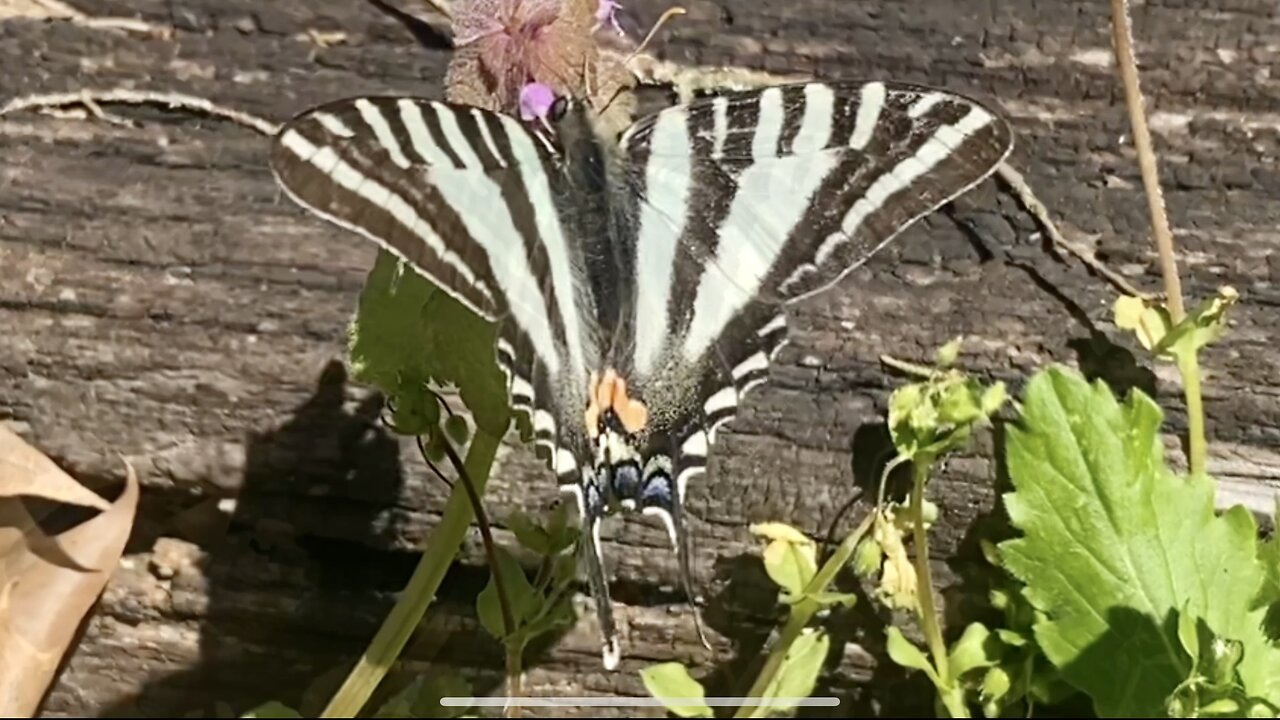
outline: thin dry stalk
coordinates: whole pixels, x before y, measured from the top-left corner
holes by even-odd
[[[1158,175],[1157,164],[1147,123],[1133,47],[1133,39],[1127,0],[1111,0],[1114,47],[1123,84],[1142,178],[1151,216],[1154,238],[1160,261],[1168,309],[1172,320],[1176,325],[1185,315],[1182,292],[1174,252],[1173,240]]]

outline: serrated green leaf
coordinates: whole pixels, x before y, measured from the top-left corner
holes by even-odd
[[[501,605],[493,574],[500,572],[504,591],[507,598],[514,627],[512,634],[539,611],[542,599],[535,591],[517,560],[508,552],[500,547],[495,547],[494,552],[497,568],[491,568],[491,578],[477,598],[477,613],[484,628],[495,638],[502,639],[509,637],[504,624]]]
[[[506,524],[522,545],[533,552],[542,555],[550,554],[550,538],[546,530],[536,524],[523,512],[518,509],[509,514],[506,520]]]
[[[406,416],[402,421],[418,430],[427,404],[421,397],[429,383],[455,385],[478,427],[496,438],[504,435],[510,420],[507,390],[495,354],[496,333],[493,324],[484,320],[402,263],[389,252],[381,251],[367,278],[350,331],[349,354],[354,378],[378,386]]]
[[[1212,481],[1206,477],[1177,478],[1164,464],[1159,436],[1162,414],[1155,402],[1136,390],[1122,406],[1101,382],[1091,385],[1076,372],[1055,366],[1036,375],[1027,386],[1022,424],[1009,430],[1008,468],[1015,491],[1004,499],[1012,524],[1025,535],[1000,545],[1006,567],[1026,584],[1025,595],[1043,615],[1036,621],[1035,636],[1042,650],[1072,684],[1091,695],[1101,716],[1128,716],[1164,712],[1163,701],[1187,675],[1190,665],[1177,636],[1175,613],[1184,607],[1205,621],[1216,636],[1243,641],[1246,649],[1239,673],[1249,694],[1280,701],[1280,649],[1267,643],[1262,633],[1262,612],[1247,608],[1262,581],[1252,516],[1239,506],[1215,518]]]
[[[788,650],[777,673],[762,694],[762,700],[769,700],[768,712],[772,714],[788,712],[796,707],[798,700],[809,697],[815,687],[830,648],[830,639],[825,631],[806,628]]]
[[[953,678],[958,678],[975,669],[989,667],[999,662],[1001,653],[999,643],[995,642],[991,631],[982,624],[976,622],[967,626],[961,637],[955,642],[948,654],[949,660],[949,670]]]
[[[647,667],[641,671],[641,678],[650,695],[664,702],[668,710],[681,717],[712,718],[714,714],[704,701],[705,691],[702,685],[690,675],[688,671],[681,663],[669,662]]]
[[[277,701],[269,701],[240,716],[242,718],[301,718],[302,716],[296,711]]]
[[[890,625],[886,631],[886,649],[890,659],[900,666],[923,671],[935,685],[940,685],[940,680],[932,664],[921,650],[909,641],[896,626]]]

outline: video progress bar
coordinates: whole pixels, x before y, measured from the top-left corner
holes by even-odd
[[[743,706],[762,707],[836,707],[841,703],[837,697],[769,698],[723,697],[689,698],[669,698],[662,700],[650,697],[442,697],[441,706],[454,707],[497,707],[520,706],[543,707],[658,707],[702,704],[709,707],[739,707]]]

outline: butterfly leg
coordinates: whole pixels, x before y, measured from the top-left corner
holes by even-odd
[[[603,664],[607,670],[616,669],[620,661],[620,650],[617,630],[613,615],[608,582],[604,565],[600,537],[600,527],[605,515],[605,498],[594,477],[589,475],[582,478],[581,482],[561,485],[562,491],[574,494],[577,499],[582,531],[580,542],[581,560],[585,563],[588,583],[595,604],[603,638]]]
[[[683,498],[677,484],[667,472],[660,471],[648,473],[641,491],[639,504],[644,514],[659,516],[666,526],[677,560],[682,587],[691,606],[696,630],[704,646],[711,649],[703,628],[693,588],[693,576],[690,559],[688,535],[684,520]]]

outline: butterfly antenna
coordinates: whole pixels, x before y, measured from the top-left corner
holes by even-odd
[[[628,64],[637,56],[643,52],[658,30],[671,18],[678,15],[683,15],[687,12],[683,7],[675,6],[665,11],[655,23],[650,30],[643,41],[623,62],[624,65]]]

